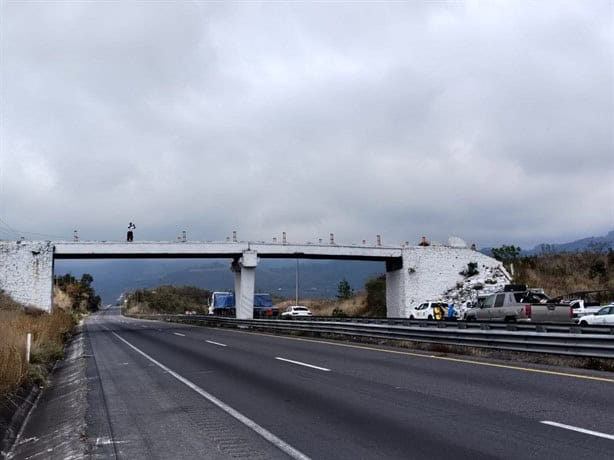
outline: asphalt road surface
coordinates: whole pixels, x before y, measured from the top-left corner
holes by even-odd
[[[88,373],[91,389],[87,397],[90,409],[87,432],[94,445],[91,455],[95,458],[150,459],[155,458],[243,458],[410,459],[431,458],[478,459],[482,458],[589,459],[614,458],[614,374],[431,355],[364,345],[294,337],[283,337],[237,330],[205,328],[120,317],[119,308],[110,308],[86,321],[87,350],[91,353]]]

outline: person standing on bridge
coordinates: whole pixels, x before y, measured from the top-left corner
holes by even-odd
[[[129,222],[127,236],[127,240],[128,242],[132,242],[133,240],[133,230],[137,227],[131,222]]]

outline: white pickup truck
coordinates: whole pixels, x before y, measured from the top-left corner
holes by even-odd
[[[574,318],[578,320],[583,316],[595,314],[604,306],[600,304],[599,299],[603,300],[604,296],[611,300],[612,296],[611,290],[605,289],[598,290],[589,290],[573,292],[549,300],[552,302],[557,302],[570,305],[573,309]]]
[[[568,303],[562,304],[550,302],[548,298],[541,290],[529,289],[521,285],[506,285],[503,291],[495,293],[485,298],[483,303],[467,311],[464,318],[468,321],[476,320],[483,321],[497,321],[514,322],[518,321],[533,322],[561,322],[574,323],[573,309]]]

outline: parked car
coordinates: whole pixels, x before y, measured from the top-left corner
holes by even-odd
[[[301,316],[312,316],[311,311],[307,307],[303,306],[297,306],[295,305],[287,307],[285,311],[281,314],[282,318],[289,318]]]
[[[436,301],[429,301],[421,304],[411,310],[409,318],[412,319],[416,319],[441,320],[446,318],[448,309],[448,305],[446,302]]]
[[[581,317],[579,323],[581,325],[614,325],[614,304],[610,304],[610,305],[603,307],[597,312],[593,314],[586,315]]]

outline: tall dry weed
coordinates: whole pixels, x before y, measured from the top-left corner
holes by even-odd
[[[314,316],[332,316],[334,310],[339,309],[349,316],[363,316],[367,312],[366,293],[361,292],[348,299],[338,300],[316,299],[299,299],[299,304],[308,307]],[[276,304],[280,311],[284,311],[286,307],[296,304],[296,300],[287,300]]]
[[[542,287],[551,296],[557,296],[572,292],[587,290],[597,290],[602,289],[612,291],[608,293],[604,293],[599,300],[603,302],[611,301],[614,290],[614,253],[592,252],[548,254],[521,258],[514,263],[516,272],[515,281],[521,282],[533,287]]]
[[[62,357],[63,343],[66,336],[74,326],[74,318],[69,314],[57,308],[52,314],[27,312],[24,308],[5,295],[0,292],[0,396],[7,394],[23,383],[28,377],[29,366],[26,360],[26,338],[28,333],[32,334],[30,363],[33,365],[49,366],[55,359]]]

